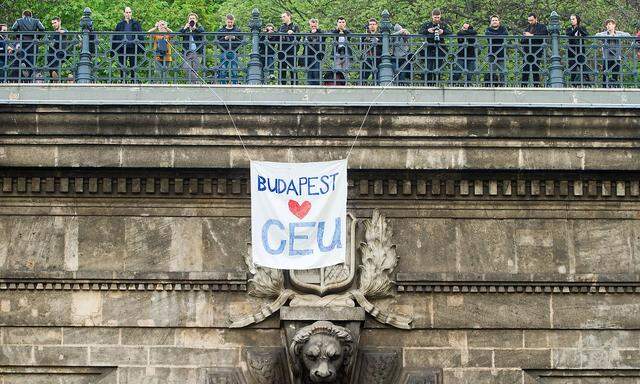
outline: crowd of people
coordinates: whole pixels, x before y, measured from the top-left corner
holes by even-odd
[[[430,86],[439,84],[445,74],[443,70],[448,58],[455,57],[448,77],[453,84],[471,85],[478,72],[480,45],[486,46],[486,67],[483,73],[483,82],[490,86],[501,86],[506,84],[508,46],[508,36],[520,35],[518,44],[521,61],[521,86],[543,86],[543,67],[545,63],[548,29],[533,12],[528,15],[528,27],[523,31],[512,35],[502,24],[499,15],[492,15],[482,35],[467,21],[456,31],[445,21],[440,10],[433,9],[429,20],[422,24],[416,34],[422,38],[414,39],[408,29],[399,24],[392,24],[389,51],[396,84],[409,84],[416,76]],[[302,71],[308,85],[342,85],[348,83],[349,73],[356,66],[360,84],[379,84],[379,71],[382,60],[382,39],[378,20],[371,17],[364,26],[364,33],[353,35],[344,17],[337,18],[335,27],[327,33],[320,28],[319,21],[313,18],[308,21],[308,30],[304,31],[293,20],[292,14],[286,11],[281,14],[282,24],[277,28],[271,23],[266,24],[260,35],[259,51],[264,80],[286,84],[297,84]],[[116,57],[121,80],[137,82],[139,61],[151,48],[160,81],[165,83],[169,69],[176,60],[188,83],[197,83],[205,66],[207,46],[214,43],[218,48],[216,70],[219,83],[238,84],[240,68],[239,48],[252,42],[237,25],[234,15],[226,15],[223,25],[215,31],[213,42],[207,38],[206,29],[199,21],[196,13],[189,14],[184,25],[175,33],[164,20],[158,20],[152,28],[144,32],[141,22],[135,19],[131,7],[126,7],[110,38],[110,57]],[[0,24],[0,79],[17,78],[29,81],[35,77],[37,53],[40,45],[38,33],[46,31],[46,27],[26,9],[11,26]],[[565,33],[566,66],[572,86],[594,82],[595,65],[586,59],[586,52],[591,45],[585,38],[591,36],[578,15],[571,15]],[[629,33],[618,30],[615,19],[607,19],[603,24],[603,31],[596,33],[600,47],[599,72],[604,86],[618,87],[622,71],[623,46],[621,37],[630,37]],[[68,49],[73,43],[58,16],[50,20],[53,33],[47,36],[45,64],[50,79],[58,80],[63,63],[68,59]],[[634,43],[634,53],[640,60],[640,30]],[[453,53],[447,40],[452,38],[458,43]],[[92,51],[96,49],[97,37],[92,33]],[[421,63],[420,72],[413,69],[417,61]],[[331,60],[324,60],[329,47]],[[485,44],[477,44],[480,38]]]

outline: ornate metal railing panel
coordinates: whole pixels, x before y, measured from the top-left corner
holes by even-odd
[[[263,32],[254,25],[251,32],[235,33],[204,33],[198,34],[130,32],[124,33],[83,31],[59,33],[51,32],[23,34],[7,33],[0,34],[0,82],[74,82],[178,84],[182,83],[336,85],[369,86],[388,84],[404,86],[465,86],[481,87],[518,86],[615,87],[636,88],[640,86],[639,64],[640,37],[565,37],[557,33],[546,36],[441,36],[436,40],[419,35],[396,35],[383,23],[382,33],[374,34],[359,33],[285,34]]]

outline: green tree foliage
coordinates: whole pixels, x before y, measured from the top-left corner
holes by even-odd
[[[279,16],[283,10],[292,11],[295,20],[306,30],[306,20],[313,17],[320,19],[322,27],[326,30],[332,29],[338,16],[346,16],[350,30],[360,33],[369,17],[378,17],[383,9],[388,9],[392,15],[392,20],[416,32],[420,24],[429,18],[430,11],[436,7],[442,9],[446,21],[455,29],[468,20],[480,31],[484,30],[490,15],[499,14],[512,33],[519,33],[526,25],[526,17],[529,12],[536,12],[543,22],[548,22],[549,13],[554,10],[560,14],[563,25],[567,25],[569,15],[573,13],[581,14],[584,23],[592,33],[603,29],[602,22],[610,16],[618,20],[619,29],[634,32],[639,28],[640,14],[640,0],[471,0],[354,0],[337,2],[332,0],[132,0],[0,0],[0,21],[10,24],[18,17],[23,9],[31,9],[48,27],[51,16],[62,16],[64,26],[72,31],[78,29],[78,22],[84,8],[88,6],[93,10],[92,16],[96,30],[111,30],[121,18],[123,6],[131,6],[134,11],[134,17],[141,21],[145,29],[151,28],[157,20],[165,19],[175,31],[185,25],[188,12],[196,12],[207,30],[215,30],[223,24],[225,14],[231,13],[236,16],[239,26],[245,30],[253,8],[260,9],[264,22],[280,23]]]

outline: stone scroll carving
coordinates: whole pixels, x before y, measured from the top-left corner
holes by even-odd
[[[277,311],[291,299],[293,306],[335,306],[352,307],[356,303],[380,322],[402,329],[411,329],[412,318],[402,315],[388,312],[373,304],[370,300],[393,296],[394,281],[390,278],[397,265],[398,259],[395,246],[391,241],[392,231],[385,217],[378,210],[374,210],[371,219],[364,220],[365,232],[365,241],[360,244],[361,262],[358,268],[360,275],[358,287],[341,294],[328,296],[304,295],[290,289],[285,288],[283,271],[253,265],[250,250],[245,257],[245,261],[253,277],[249,281],[249,294],[256,297],[273,299],[271,303],[264,305],[255,313],[237,318],[232,318],[230,322],[230,328],[239,328],[260,322]]]
[[[355,349],[354,337],[348,329],[326,321],[318,321],[299,330],[295,335],[289,349],[293,374],[297,380],[296,384],[348,384],[349,371],[353,362],[353,356]]]

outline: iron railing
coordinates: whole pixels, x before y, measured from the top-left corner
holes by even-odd
[[[419,35],[399,35],[394,33],[387,14],[383,13],[380,34],[357,33],[285,34],[262,32],[258,14],[254,11],[249,33],[205,33],[192,35],[176,33],[114,32],[95,32],[88,28],[81,32],[37,32],[26,34],[0,33],[0,82],[70,82],[178,84],[183,83],[337,85],[464,86],[497,87],[501,86],[610,87],[638,88],[640,84],[639,64],[640,40],[635,37],[574,37],[560,36],[558,28],[550,27],[551,35],[530,37],[508,35],[500,36],[440,36],[438,40]]]

